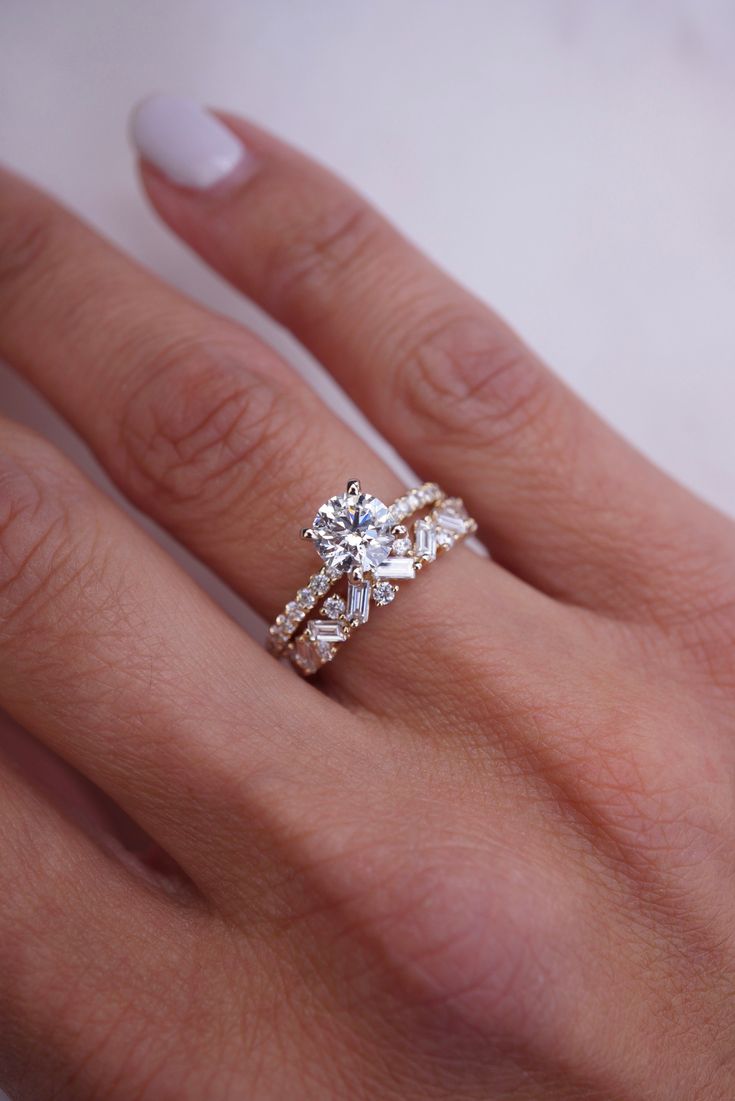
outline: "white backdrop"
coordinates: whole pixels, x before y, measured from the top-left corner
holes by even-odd
[[[590,402],[656,461],[721,507],[735,514],[735,142],[735,5],[726,0],[284,0],[4,0],[0,9],[0,141],[3,159],[41,182],[141,259],[202,300],[243,318],[253,313],[157,225],[138,194],[124,128],[131,103],[153,90],[179,91],[246,114],[317,155],[359,186],[446,267],[496,305]],[[0,368],[0,409],[44,428],[84,460],[83,451],[10,373]]]

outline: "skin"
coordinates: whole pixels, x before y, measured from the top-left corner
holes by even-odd
[[[733,524],[672,482],[602,424],[492,312],[436,269],[358,197],[320,167],[238,119],[226,118],[258,160],[254,171],[204,194],[180,190],[142,165],[147,196],[172,229],[311,350],[417,472],[465,498],[492,559],[459,547],[399,593],[312,683],[277,663],[225,615],[124,510],[42,439],[9,422],[0,423],[0,704],[6,713],[0,777],[0,1081],[17,1101],[374,1101],[532,1100],[729,1101],[735,1094],[735,585]],[[191,550],[261,614],[273,616],[318,563],[297,531],[350,475],[386,501],[402,490],[395,476],[256,335],[203,309],[144,271],[24,180],[0,176],[0,353],[48,398],[87,442],[122,493]],[[88,785],[83,811],[59,795],[58,758]],[[28,765],[28,746],[39,745],[50,779]]]

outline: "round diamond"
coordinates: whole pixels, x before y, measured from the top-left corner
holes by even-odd
[[[322,606],[323,613],[330,619],[339,619],[344,613],[346,605],[344,599],[340,596],[334,595],[326,599]]]
[[[304,609],[309,610],[314,606],[315,600],[314,594],[307,588],[302,588],[297,593],[297,603]]]
[[[344,493],[332,498],[320,507],[312,525],[315,548],[330,569],[343,573],[356,568],[367,571],[379,566],[389,555],[393,541],[392,529],[394,522],[387,506],[377,498],[365,493]]]
[[[321,573],[314,576],[309,583],[309,587],[314,594],[320,596],[327,592],[330,586],[330,580],[325,574]]]
[[[373,589],[373,598],[378,605],[386,605],[393,601],[397,591],[397,587],[388,582],[383,581],[377,583]]]
[[[403,556],[407,555],[411,552],[412,546],[410,539],[406,537],[400,537],[394,541],[392,549],[393,554],[397,556]]]

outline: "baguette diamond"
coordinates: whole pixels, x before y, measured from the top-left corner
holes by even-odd
[[[464,534],[467,530],[469,517],[463,504],[458,498],[446,499],[441,506],[435,510],[436,523],[441,528],[456,534]]]
[[[421,520],[416,522],[414,526],[415,544],[415,550],[417,557],[423,560],[432,561],[436,556],[436,530],[432,524],[426,520]]]
[[[362,624],[368,620],[370,607],[371,585],[369,581],[349,581],[347,595],[347,618],[350,622]]]
[[[413,579],[415,574],[415,563],[413,557],[391,557],[377,567],[374,571],[375,576],[380,579]]]
[[[347,636],[344,625],[338,621],[322,620],[314,620],[309,623],[307,630],[312,640],[317,643],[330,643],[341,642],[345,640]]]

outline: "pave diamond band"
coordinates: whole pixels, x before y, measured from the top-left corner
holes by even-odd
[[[350,481],[344,494],[330,499],[318,511],[311,528],[302,530],[302,536],[311,539],[325,564],[270,627],[268,646],[276,656],[286,655],[301,674],[310,676],[334,657],[356,629],[368,621],[372,604],[383,606],[392,602],[399,590],[398,581],[412,580],[422,568],[478,528],[460,498],[447,498],[436,484],[430,482],[402,496],[389,509],[378,499],[362,492],[359,482]],[[343,576],[348,580],[345,595],[326,595]],[[412,532],[402,523],[413,516]],[[415,515],[428,507],[428,515]]]
[[[283,653],[304,621],[346,572],[357,585],[364,570],[367,574],[382,565],[391,554],[405,554],[412,546],[402,523],[420,510],[438,504],[445,496],[435,483],[425,483],[401,496],[388,508],[377,498],[362,492],[357,481],[352,479],[342,497],[333,497],[319,508],[311,528],[302,529],[302,536],[312,540],[325,565],[297,592],[295,599],[288,603],[269,628],[268,647],[277,657]],[[363,614],[366,620],[370,593],[350,609],[350,600],[359,601],[357,592],[351,596],[348,589],[347,615],[350,620]]]

